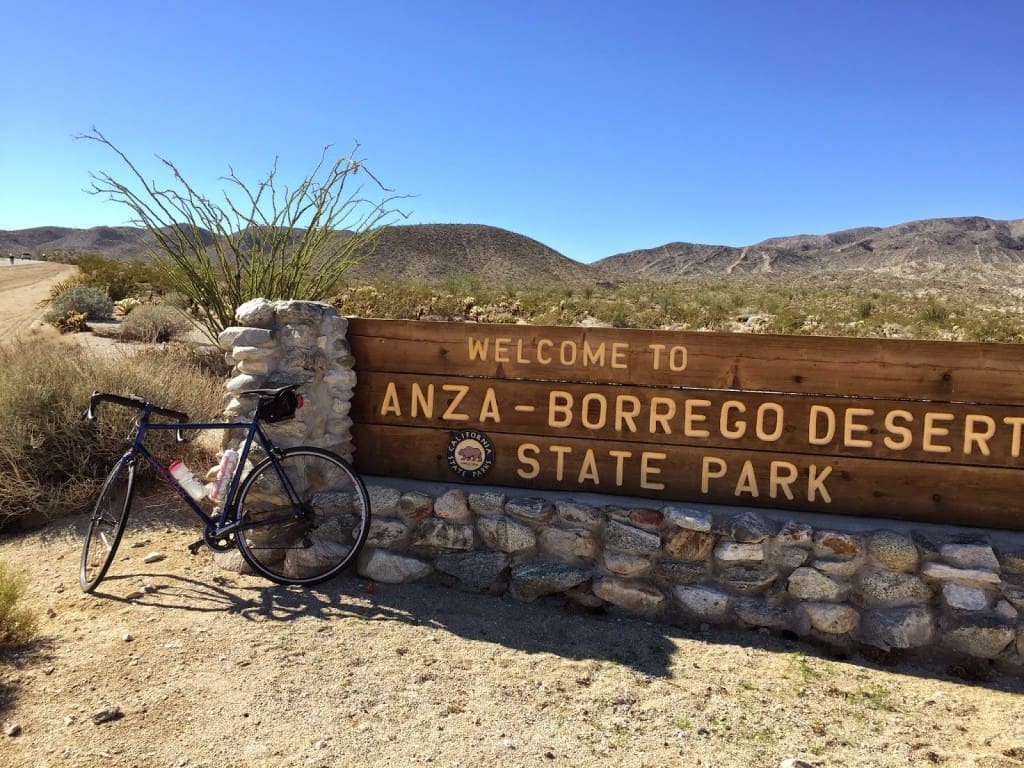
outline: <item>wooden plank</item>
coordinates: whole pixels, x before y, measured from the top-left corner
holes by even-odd
[[[543,438],[490,432],[496,456],[492,470],[474,484],[645,497],[655,499],[766,507],[1019,530],[1024,528],[1024,518],[1011,501],[1019,494],[1020,474],[1014,470],[834,457],[775,454],[666,445],[657,450],[638,451],[632,443]],[[442,482],[462,482],[449,467],[446,452],[452,430],[357,424],[352,429],[357,448],[356,467],[361,473]]]
[[[996,406],[689,389],[652,388],[362,372],[356,389],[351,416],[356,423],[460,429],[470,428],[514,434],[665,445],[746,450],[1012,468],[1021,466],[1024,435],[1024,407]]]
[[[349,337],[357,360],[358,379],[352,413],[360,468],[371,473],[455,482],[445,449],[454,430],[479,428],[493,439],[498,459],[483,482],[514,487],[584,491],[908,519],[931,522],[1023,529],[1015,511],[1024,423],[1024,389],[1015,385],[1024,366],[1024,347],[1009,345],[681,333],[657,331],[351,320]]]
[[[558,327],[356,319],[350,319],[349,337],[358,370],[518,379],[705,388],[841,396],[1023,405],[1024,391],[1020,384],[1024,363],[1024,346],[1016,345],[847,338],[830,338],[595,328]]]

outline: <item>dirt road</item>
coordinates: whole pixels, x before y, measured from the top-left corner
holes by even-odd
[[[38,304],[48,298],[51,285],[60,280],[66,279],[77,272],[77,267],[59,263],[15,260],[13,265],[5,259],[0,262],[0,340],[23,333],[41,318],[44,311]]]

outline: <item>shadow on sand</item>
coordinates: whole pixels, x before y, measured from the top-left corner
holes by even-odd
[[[687,644],[735,646],[761,652],[838,661],[898,674],[980,685],[993,690],[1024,694],[1024,678],[998,671],[988,663],[858,651],[846,654],[791,636],[755,630],[740,630],[701,626],[675,626],[607,612],[585,612],[564,601],[546,600],[524,603],[501,596],[474,593],[428,584],[383,585],[346,575],[312,589],[277,586],[263,582],[240,584],[233,578],[219,577],[209,584],[173,574],[146,574],[156,585],[148,592],[118,596],[105,592],[106,580],[96,594],[107,599],[170,610],[235,613],[249,620],[287,622],[306,617],[325,621],[355,619],[365,622],[396,622],[439,629],[473,642],[490,643],[531,654],[547,653],[574,660],[598,660],[623,665],[650,677],[668,678],[678,673],[680,655],[685,657]],[[110,577],[110,588],[123,578],[137,583],[141,574]]]
[[[623,665],[650,677],[669,678],[678,673],[680,658],[686,658],[688,643],[706,647],[733,646],[759,652],[850,663],[861,667],[929,679],[967,683],[1010,693],[1024,693],[1024,677],[999,670],[987,661],[860,649],[847,653],[786,633],[650,622],[617,611],[587,611],[568,601],[550,598],[527,603],[500,596],[468,592],[431,583],[391,585],[370,582],[349,574],[313,588],[284,587],[251,577],[228,574],[203,582],[172,571],[109,574],[93,595],[99,598],[163,610],[236,614],[247,620],[288,622],[307,617],[325,621],[395,622],[439,629],[470,641],[495,644],[530,654],[547,653],[574,660],[598,660]],[[135,536],[145,535],[146,529],[191,531],[195,521],[178,507],[155,503],[136,519]],[[80,520],[35,532],[44,538],[81,537],[86,521]],[[151,585],[145,590],[131,590],[143,579]]]

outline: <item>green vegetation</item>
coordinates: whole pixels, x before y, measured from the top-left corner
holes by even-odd
[[[113,313],[114,306],[113,302],[104,290],[89,286],[79,284],[68,287],[57,295],[51,302],[45,316],[46,322],[52,322],[57,319],[66,316],[70,311],[84,314],[87,320],[97,321],[110,319]]]
[[[79,268],[81,283],[102,290],[115,302],[129,297],[162,292],[168,285],[160,270],[153,264],[137,260],[121,261],[94,254],[81,254],[67,260]]]
[[[122,263],[100,256],[83,256],[72,260],[83,271],[52,286],[44,320],[64,334],[91,330],[87,321],[109,320],[115,313],[122,318],[121,336],[124,340],[160,343],[178,338],[192,327],[187,311],[192,304],[187,298],[174,291],[165,294],[154,279],[153,267],[138,262]],[[145,304],[139,295],[146,295]],[[115,302],[111,296],[120,296]]]
[[[823,673],[817,667],[804,653],[799,651],[791,654],[792,667],[795,671],[797,679],[800,685],[806,686],[822,678]],[[830,668],[827,672],[831,673]]]
[[[1024,306],[1011,294],[998,303],[990,296],[977,295],[957,284],[920,293],[895,286],[889,289],[866,286],[843,286],[837,279],[819,284],[773,279],[695,277],[683,282],[638,282],[619,285],[533,285],[493,287],[474,277],[447,276],[441,285],[382,280],[372,283],[350,283],[332,301],[346,315],[370,317],[564,325],[587,323],[613,327],[859,337],[906,338],[1021,343],[1024,339]]]
[[[133,225],[144,227],[155,242],[158,260],[153,264],[165,283],[190,299],[197,311],[193,321],[214,341],[221,330],[233,323],[235,308],[252,298],[326,300],[336,292],[340,279],[351,266],[371,252],[380,227],[399,212],[389,206],[396,200],[366,167],[363,160],[348,156],[329,162],[326,148],[311,173],[295,186],[277,189],[277,163],[261,181],[247,184],[232,172],[224,180],[232,191],[205,195],[193,187],[170,161],[160,158],[173,179],[166,187],[146,178],[128,157],[97,129],[79,137],[107,146],[126,167],[127,182],[120,181],[104,172],[93,174],[93,192],[127,206],[135,217]],[[385,197],[371,202],[356,177],[360,174]]]
[[[589,324],[612,327],[858,337],[905,338],[1014,343],[1024,343],[1024,302],[1011,290],[999,291],[955,282],[915,290],[895,282],[881,288],[878,281],[861,276],[853,285],[844,285],[845,275],[830,275],[813,282],[805,278],[740,276],[727,278],[700,275],[680,281],[581,284],[530,284],[496,285],[479,275],[450,273],[433,284],[380,277],[374,281],[349,280],[335,284],[335,291],[325,298],[349,316],[556,325]],[[163,284],[151,264],[121,263],[98,256],[83,258],[90,271],[54,286],[54,298],[76,289],[59,302],[72,304],[89,319],[96,319],[79,298],[87,287],[94,298],[101,285],[131,286],[132,292],[113,304],[126,319],[135,307],[154,303],[180,310],[187,321],[194,323],[197,303],[187,294]],[[56,313],[51,306],[49,321],[68,330],[84,330],[85,319]],[[119,275],[118,280],[101,281],[103,275]],[[89,307],[101,301],[104,311],[108,300],[96,298]],[[131,331],[126,338],[148,339]],[[164,313],[170,330],[170,313]]]
[[[0,648],[6,645],[12,645],[26,642],[33,636],[36,626],[36,618],[34,614],[18,602],[25,593],[26,585],[24,578],[7,567],[4,563],[0,561]]]
[[[863,706],[875,710],[894,712],[901,711],[899,705],[894,702],[891,692],[878,686],[863,686],[853,691],[843,691],[839,693],[845,700],[856,706]]]
[[[102,357],[80,347],[53,341],[28,340],[0,348],[0,434],[0,527],[20,520],[37,523],[59,515],[87,511],[106,472],[125,448],[125,438],[132,414],[123,409],[105,408],[97,423],[86,422],[80,417],[93,390],[138,394],[202,419],[213,419],[220,413],[224,379],[212,375],[189,350],[172,347],[126,357]],[[192,455],[196,466],[209,459],[192,445],[173,448],[181,459]],[[153,443],[169,450],[173,442],[173,432],[153,436],[167,439]]]

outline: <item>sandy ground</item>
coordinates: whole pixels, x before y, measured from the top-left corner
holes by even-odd
[[[64,521],[39,532],[0,538],[0,559],[24,573],[30,585],[27,601],[39,617],[39,636],[28,646],[0,652],[0,767],[43,766],[405,766],[711,766],[720,767],[776,766],[793,757],[813,766],[1024,766],[1024,680],[989,669],[955,669],[937,661],[837,658],[807,644],[762,633],[660,625],[609,615],[583,615],[551,603],[521,603],[424,585],[387,586],[347,576],[312,590],[285,588],[219,570],[205,551],[192,558],[185,547],[199,535],[193,523],[156,498],[133,516],[109,577],[91,597],[78,591],[77,570],[84,519]],[[23,330],[45,281],[60,277],[51,265],[0,266],[0,319]]]
[[[77,271],[77,267],[55,263],[17,260],[12,264],[6,259],[0,259],[0,339],[18,334],[22,334],[41,319],[44,309],[38,305],[49,297],[50,286],[57,281],[66,279]]]

